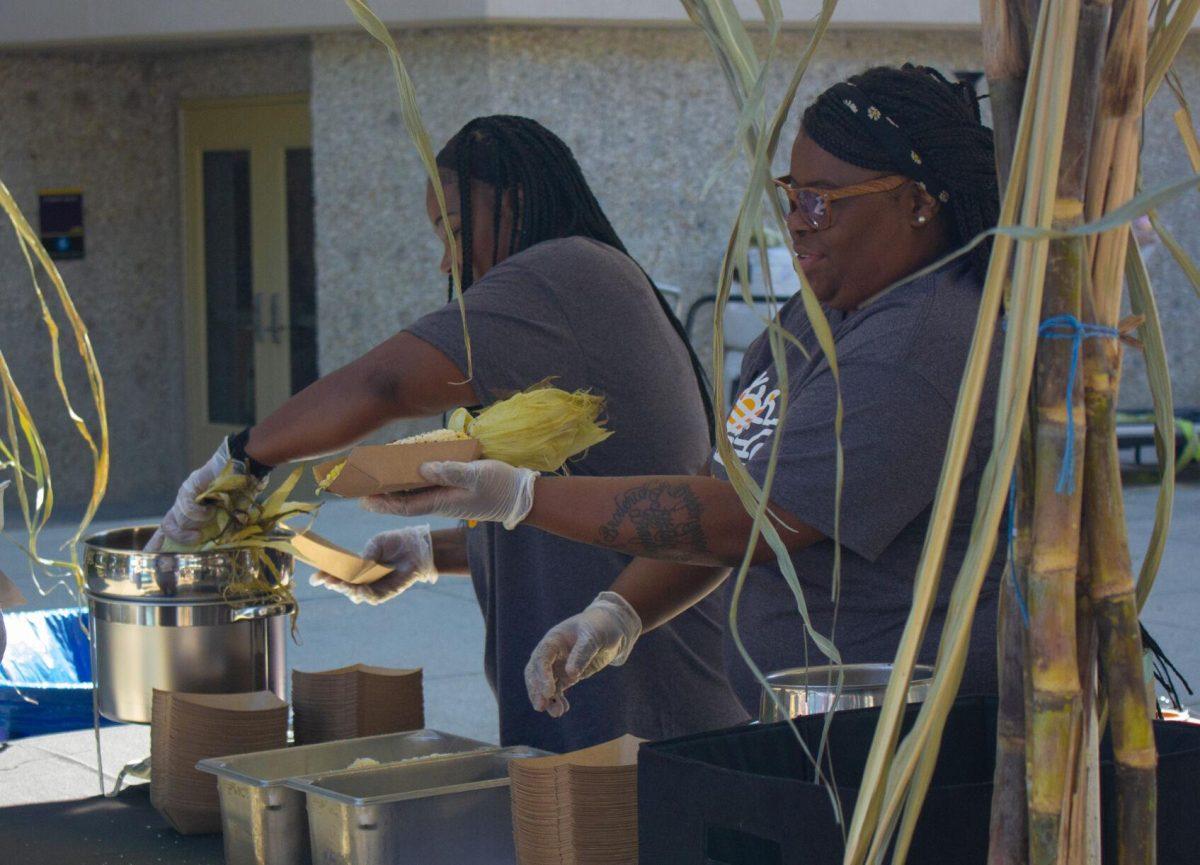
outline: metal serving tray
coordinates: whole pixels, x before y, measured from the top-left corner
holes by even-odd
[[[433,758],[354,772],[287,781],[289,787],[306,793],[313,865],[318,865],[513,865],[517,863],[512,830],[508,767],[510,760],[546,755],[545,751],[524,747],[510,747],[490,751]]]
[[[196,768],[218,776],[226,865],[310,865],[308,820],[304,793],[286,787],[284,781],[312,776],[331,777],[340,773],[355,773],[368,770],[348,768],[357,760],[366,758],[385,765],[437,755],[496,749],[487,743],[433,730],[419,730],[202,760]]]

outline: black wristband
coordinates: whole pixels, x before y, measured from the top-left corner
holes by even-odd
[[[274,467],[258,461],[246,453],[245,447],[250,435],[250,426],[227,438],[227,443],[231,459],[239,461],[245,465],[248,473],[260,480],[266,477]]]

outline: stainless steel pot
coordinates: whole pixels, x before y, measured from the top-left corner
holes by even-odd
[[[235,607],[223,598],[223,589],[238,575],[267,578],[252,554],[243,551],[188,554],[146,554],[140,551],[153,531],[153,526],[104,532],[85,541],[85,570],[99,706],[102,715],[117,721],[149,723],[153,689],[205,693],[228,693],[270,690],[285,699],[287,618],[294,606],[264,597],[239,600]],[[290,580],[293,566],[290,556],[272,551],[279,580]]]
[[[156,526],[141,526],[111,530],[85,539],[84,565],[86,590],[93,595],[144,600],[167,599],[215,600],[223,598],[223,590],[239,574],[260,573],[255,551],[247,550],[192,553],[147,553],[142,550],[155,531]],[[292,571],[291,556],[276,550],[266,550],[282,580],[290,578]],[[261,574],[265,578],[275,582],[274,575]]]
[[[770,673],[766,677],[769,687],[764,687],[760,705],[760,722],[767,723],[797,717],[851,709],[875,707],[882,704],[892,669],[892,664],[849,664],[794,668]],[[924,700],[932,681],[933,667],[917,665],[908,692],[908,703],[918,703]]]

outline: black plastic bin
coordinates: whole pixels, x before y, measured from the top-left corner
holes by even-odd
[[[643,745],[639,757],[639,846],[642,865],[839,865],[844,850],[827,789],[815,782],[813,769],[787,724],[738,727]],[[986,860],[996,732],[994,698],[960,698],[951,712],[931,787],[916,830],[908,863],[985,864]],[[1159,754],[1159,862],[1165,865],[1200,861],[1200,725],[1155,722]],[[828,747],[846,820],[850,820],[878,715],[878,709],[840,712],[831,723]],[[1114,815],[1111,811],[1112,766],[1106,765],[1102,774],[1104,847],[1111,850]],[[819,716],[796,720],[802,736],[815,753],[825,718]],[[904,727],[914,719],[919,706],[910,706]]]

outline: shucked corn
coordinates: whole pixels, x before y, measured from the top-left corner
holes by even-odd
[[[392,444],[408,444],[464,440],[470,439],[470,436],[460,431],[443,428],[410,436],[397,440]]]

